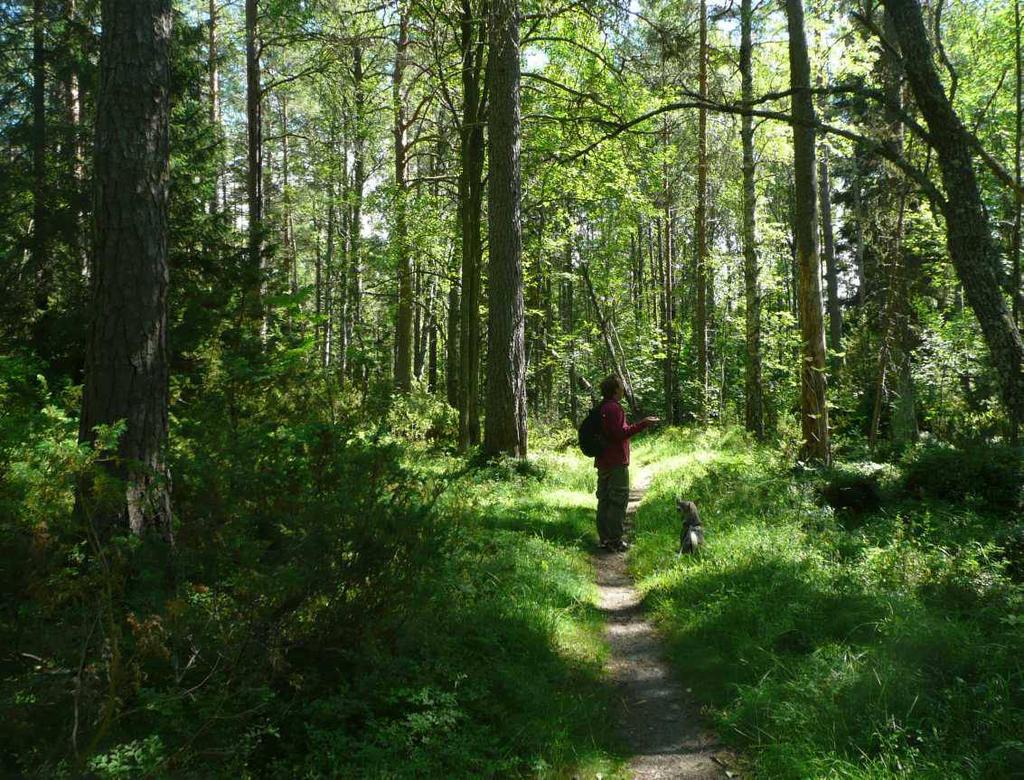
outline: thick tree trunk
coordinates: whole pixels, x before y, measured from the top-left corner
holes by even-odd
[[[943,204],[949,253],[968,300],[978,319],[994,365],[1000,377],[1003,399],[1009,411],[1012,431],[1016,431],[1024,417],[1024,342],[1003,297],[1000,281],[999,254],[992,238],[974,170],[967,132],[950,103],[934,65],[920,5],[916,0],[883,0],[898,36],[908,82],[930,131],[947,197]]]
[[[698,112],[697,162],[697,187],[695,213],[696,250],[694,283],[696,296],[694,327],[694,344],[697,361],[697,417],[702,424],[708,422],[710,377],[708,351],[708,248],[707,225],[708,168],[707,149],[707,110],[701,107]],[[699,0],[699,15],[698,85],[701,101],[707,100],[708,88],[707,66],[708,54],[706,0]]]
[[[250,284],[246,294],[250,299],[250,311],[255,316],[261,315],[263,236],[263,173],[262,112],[262,99],[258,0],[245,0],[246,79],[247,154],[248,255]]]
[[[170,72],[168,54],[172,21],[171,0],[103,0],[99,88],[96,118],[95,157],[96,204],[92,318],[87,345],[85,388],[80,434],[82,441],[95,440],[94,426],[127,423],[119,444],[118,461],[110,467],[126,484],[125,501],[111,512],[100,509],[103,525],[128,528],[136,534],[152,531],[172,540],[169,480],[165,462],[168,422],[167,295],[168,281],[167,244],[168,145]]]
[[[744,267],[746,358],[745,363],[745,423],[747,430],[762,440],[765,434],[761,350],[761,302],[756,237],[756,198],[753,119],[748,114],[741,117],[741,136],[743,155],[743,213],[742,234]],[[752,48],[752,29],[753,17],[752,0],[741,0],[741,29],[740,62],[742,98],[744,106],[751,106],[753,99]]]
[[[463,105],[460,132],[460,172],[458,186],[458,206],[462,257],[461,280],[461,322],[459,352],[459,447],[463,450],[480,442],[479,397],[480,357],[480,306],[482,255],[481,224],[482,220],[483,174],[485,155],[483,118],[486,99],[481,88],[484,69],[484,46],[486,39],[485,12],[479,8],[479,18],[474,16],[474,8],[470,0],[462,0],[460,41],[462,54]]]
[[[488,207],[489,249],[488,279],[489,284],[487,384],[487,400],[483,449],[492,456],[503,452],[523,459],[527,455],[525,335],[520,207],[520,72],[518,0],[493,0],[490,13],[488,78],[491,103],[488,113],[489,154]]]
[[[399,27],[392,81],[395,205],[394,203],[392,245],[398,277],[398,301],[396,323],[395,385],[399,392],[407,392],[411,389],[413,362],[413,271],[408,242],[407,213],[407,155],[405,97],[403,85],[409,41],[409,23],[408,8],[403,1],[400,5]]]
[[[799,280],[798,291],[802,349],[801,374],[801,415],[803,440],[802,457],[826,464],[830,462],[830,448],[826,391],[826,355],[820,279],[820,262],[818,240],[817,186],[815,171],[815,118],[810,86],[810,67],[806,41],[802,0],[786,0],[791,81],[793,90],[792,103],[794,147],[794,230]]]

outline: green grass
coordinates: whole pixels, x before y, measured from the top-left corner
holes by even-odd
[[[737,432],[671,431],[636,448],[635,460],[652,462],[653,484],[637,515],[637,531],[630,564],[650,610],[666,636],[672,660],[724,738],[741,748],[757,777],[1024,777],[1024,626],[1021,588],[1005,578],[993,543],[1008,518],[945,504],[891,503],[855,523],[815,504],[810,484],[796,477],[776,450],[754,446]],[[679,528],[673,500],[677,495],[698,502],[709,541],[701,558],[675,559]]]
[[[312,730],[311,751],[304,769],[314,777],[343,769],[364,776],[409,777],[531,776],[548,777],[620,777],[625,757],[614,736],[610,689],[601,669],[606,653],[589,555],[593,548],[593,473],[589,461],[570,453],[545,452],[532,459],[527,469],[507,463],[464,471],[461,462],[432,459],[421,467],[450,482],[435,507],[449,524],[449,535],[437,553],[444,561],[420,586],[416,602],[392,643],[365,661],[366,673],[345,696],[344,708],[359,698],[372,710],[364,732],[354,740],[347,725]],[[335,722],[336,709],[328,708],[325,723]]]

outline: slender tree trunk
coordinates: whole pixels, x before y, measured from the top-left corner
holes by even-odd
[[[789,37],[789,56],[792,87],[794,91],[792,98],[794,149],[795,220],[794,228],[799,280],[798,290],[802,344],[801,379],[801,413],[803,440],[802,457],[826,464],[830,463],[830,449],[826,384],[825,342],[820,283],[820,263],[818,239],[817,186],[815,171],[815,118],[810,86],[810,66],[806,40],[802,0],[785,0]]]
[[[462,451],[480,442],[479,397],[480,357],[480,304],[482,257],[481,224],[482,220],[483,174],[485,155],[483,118],[486,98],[481,88],[484,69],[484,46],[486,39],[486,3],[479,10],[479,18],[474,16],[474,8],[470,0],[462,0],[461,31],[463,104],[460,131],[460,172],[458,186],[458,202],[462,258],[461,281],[461,321],[459,355],[460,360],[459,427],[459,444]]]
[[[829,335],[831,353],[841,353],[843,327],[842,312],[838,289],[838,269],[835,250],[832,216],[828,153],[824,145],[820,151],[818,166],[822,246],[825,264],[825,272],[828,294],[827,301],[829,321]],[[841,361],[836,355],[833,360],[833,367],[837,369]]]
[[[696,298],[694,330],[695,350],[697,358],[697,409],[698,419],[702,424],[708,421],[708,401],[710,379],[708,353],[708,275],[707,205],[708,185],[707,135],[707,110],[701,107],[698,112],[697,164],[697,186],[695,216],[696,248],[695,277],[694,281]],[[707,68],[708,52],[707,13],[706,0],[699,0],[699,37],[698,70],[699,93],[702,100],[706,100],[708,92]]]
[[[1020,0],[1014,0],[1015,58],[1015,116],[1014,179],[1018,192],[1022,183],[1022,133],[1024,133],[1024,63],[1022,63],[1022,26]],[[1021,257],[1022,207],[1021,198],[1015,194],[1014,201],[1011,252],[1012,304],[1014,321],[1019,329],[1022,323],[1022,280]]]
[[[53,276],[52,262],[48,255],[48,215],[46,169],[47,128],[46,107],[46,60],[45,41],[46,17],[44,0],[33,0],[32,13],[32,60],[31,64],[32,86],[32,158],[33,164],[31,257],[36,279],[35,302],[37,309],[41,311],[48,308]]]
[[[485,420],[484,451],[489,454],[505,453],[522,459],[527,455],[525,336],[520,208],[520,70],[518,0],[493,0],[490,14],[488,75],[491,104],[488,112],[489,156],[488,204],[489,256],[488,276],[489,284],[487,385],[487,412]]]
[[[741,135],[743,154],[743,218],[742,233],[744,266],[746,358],[745,365],[745,427],[760,440],[765,436],[763,391],[761,361],[761,304],[756,237],[756,198],[753,119],[748,114],[741,117]],[[752,0],[741,0],[741,29],[740,62],[742,99],[744,106],[751,106],[753,99],[752,50],[752,29],[753,17]]]
[[[209,122],[219,140],[221,132],[220,128],[221,120],[219,71],[218,58],[218,0],[209,0],[208,5],[209,28],[208,35],[208,58]],[[215,177],[213,192],[208,205],[208,209],[211,214],[218,212],[221,208],[220,197],[220,181],[222,174],[219,163]],[[222,156],[219,151],[217,155],[219,160]]]
[[[256,317],[261,314],[263,243],[263,174],[262,107],[261,68],[260,63],[261,49],[258,0],[245,0],[246,77],[247,156],[248,256],[251,284],[246,293],[250,298],[251,311]]]
[[[127,485],[124,501],[118,507],[98,509],[105,526],[128,528],[138,535],[152,530],[171,542],[172,534],[169,478],[165,461],[168,426],[167,297],[167,205],[169,162],[169,106],[170,72],[168,52],[172,21],[171,0],[103,0],[99,87],[96,117],[95,156],[95,271],[93,277],[92,321],[87,343],[86,369],[80,440],[95,441],[95,427],[125,421],[126,427],[119,441],[118,460],[108,467]]]
[[[977,317],[993,363],[1000,377],[1003,400],[1009,411],[1011,430],[1015,434],[1024,416],[1024,343],[1004,298],[1000,283],[999,254],[993,241],[976,178],[967,133],[949,101],[935,68],[920,6],[916,0],[883,0],[898,35],[908,82],[929,129],[939,165],[947,198],[943,204],[949,253],[968,300]]]
[[[347,310],[345,344],[351,345],[357,327],[362,323],[362,209],[366,177],[365,162],[365,133],[363,125],[365,118],[365,99],[364,76],[361,44],[355,43],[352,48],[353,107],[352,136],[352,177],[350,197],[348,242],[349,256],[345,275],[341,283],[347,287]],[[347,372],[349,366],[349,358],[347,353],[341,357]]]
[[[403,85],[409,41],[409,26],[408,5],[400,1],[399,26],[392,82],[395,196],[392,243],[398,277],[398,301],[396,327],[395,386],[401,393],[411,390],[413,362],[413,271],[408,242],[407,217],[407,156],[405,98]]]

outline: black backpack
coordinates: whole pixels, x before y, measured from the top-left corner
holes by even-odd
[[[579,427],[578,432],[578,439],[579,447],[584,454],[591,457],[597,457],[601,455],[607,446],[608,442],[603,433],[601,409],[600,405],[596,405],[590,411]]]

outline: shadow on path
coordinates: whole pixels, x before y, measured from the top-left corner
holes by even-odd
[[[608,673],[615,689],[621,735],[633,757],[628,765],[631,776],[637,780],[659,780],[671,778],[726,778],[739,776],[725,767],[735,763],[720,747],[715,736],[702,726],[692,703],[665,660],[661,639],[642,611],[641,598],[628,574],[624,554],[603,552],[593,556],[601,608],[607,622],[605,634],[609,647]],[[631,492],[626,518],[629,525],[650,479],[641,471]]]

